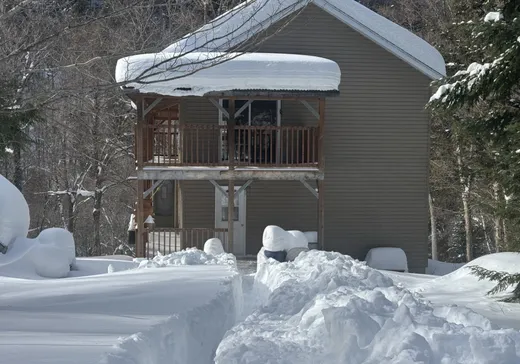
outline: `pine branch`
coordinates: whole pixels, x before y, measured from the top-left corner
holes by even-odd
[[[497,294],[506,290],[510,287],[516,285],[518,285],[513,292],[513,296],[512,298],[516,299],[520,298],[520,273],[511,274],[511,273],[489,270],[482,267],[476,266],[470,267],[472,274],[477,276],[479,280],[489,280],[497,283],[495,287],[490,290],[487,294],[492,295]]]

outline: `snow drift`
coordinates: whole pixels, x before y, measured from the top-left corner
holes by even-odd
[[[215,362],[219,364],[286,363],[347,363],[352,364],[385,363],[434,363],[438,364],[501,363],[520,363],[520,332],[512,329],[495,329],[488,319],[465,308],[447,307],[435,309],[418,295],[395,285],[392,280],[376,270],[347,256],[335,253],[311,251],[298,257],[291,263],[279,263],[268,261],[259,267],[255,280],[255,292],[265,303],[245,320],[230,331],[218,347]]]
[[[166,255],[159,253],[151,260],[143,259],[135,259],[135,261],[140,263],[138,268],[156,268],[169,266],[186,265],[202,265],[206,264],[227,265],[231,267],[236,266],[236,259],[234,255],[225,253],[214,255],[208,254],[196,248],[188,248],[188,249]]]
[[[6,246],[10,245],[17,237],[26,237],[29,229],[30,221],[29,207],[22,193],[9,181],[0,174],[0,243]]]
[[[56,228],[43,230],[36,239],[27,239],[30,222],[29,208],[24,197],[18,189],[0,174],[0,243],[9,248],[0,257],[0,275],[23,278],[62,278],[67,276],[71,267],[75,262],[75,244],[72,234],[64,229]]]

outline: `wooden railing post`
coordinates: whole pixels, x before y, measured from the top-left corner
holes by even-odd
[[[138,175],[137,188],[137,203],[136,220],[137,224],[136,245],[136,252],[135,250],[136,257],[145,257],[145,251],[144,247],[145,243],[144,218],[143,214],[144,206],[144,180],[140,179]],[[143,99],[137,101],[137,119],[135,131],[136,133],[136,149],[135,151],[137,163],[137,169],[138,173],[143,170],[143,166],[144,160],[143,161],[144,147],[144,135],[143,131],[145,118],[144,116],[145,104],[145,100]]]
[[[325,122],[325,99],[319,99],[319,127],[318,134],[319,132],[318,145],[318,165],[319,169],[323,171],[325,167],[325,163],[324,142],[325,136],[324,132]]]
[[[230,171],[234,169],[235,150],[235,99],[230,99],[228,111],[229,115],[227,128],[228,148],[228,155],[229,169]],[[229,253],[233,253],[234,233],[234,197],[235,193],[234,188],[234,181],[232,177],[228,182],[228,239]]]

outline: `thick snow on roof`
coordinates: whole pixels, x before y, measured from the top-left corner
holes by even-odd
[[[240,90],[299,91],[338,91],[341,75],[340,68],[335,62],[322,58],[310,56],[282,54],[252,53],[248,54],[228,53],[214,53],[195,52],[182,55],[171,53],[145,54],[127,57],[119,60],[116,67],[116,82],[129,82],[126,86],[133,87],[143,93],[154,93],[173,96],[202,96],[209,92]]]
[[[226,51],[236,46],[290,14],[302,9],[307,4],[312,3],[324,10],[414,67],[429,77],[435,79],[442,77],[446,74],[444,59],[436,49],[418,36],[385,18],[353,0],[258,0],[247,2],[238,6],[207,24],[198,30],[187,35],[168,47],[163,51],[184,53],[194,51]]]

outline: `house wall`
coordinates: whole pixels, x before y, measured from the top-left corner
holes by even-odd
[[[427,206],[429,143],[429,119],[424,107],[429,97],[429,80],[418,71],[314,5],[310,5],[278,34],[264,42],[258,51],[265,52],[292,53],[322,56],[336,61],[342,69],[341,97],[327,99],[325,130],[325,249],[341,252],[362,260],[370,248],[380,246],[401,247],[406,251],[411,271],[423,271],[427,264],[428,211]],[[316,198],[298,182],[257,182],[248,189],[247,204],[247,253],[256,253],[260,245],[261,231],[267,224],[278,224],[288,229],[316,229]],[[207,181],[198,182],[184,181],[182,185],[184,206],[183,224],[187,226],[214,225],[214,187]],[[180,119],[194,122],[218,122],[218,110],[205,99],[187,99],[182,106]],[[282,122],[293,121],[298,124],[314,123],[313,116],[302,106],[292,101],[283,104]]]
[[[392,246],[404,248],[412,271],[423,271],[427,265],[428,249],[428,217],[427,202],[429,167],[429,117],[424,108],[430,96],[429,79],[418,71],[314,5],[310,5],[277,35],[266,41],[260,48],[261,52],[308,54],[332,59],[341,66],[342,75],[339,98],[327,99],[325,130],[325,248],[348,254],[362,260],[370,248],[380,246]]]

